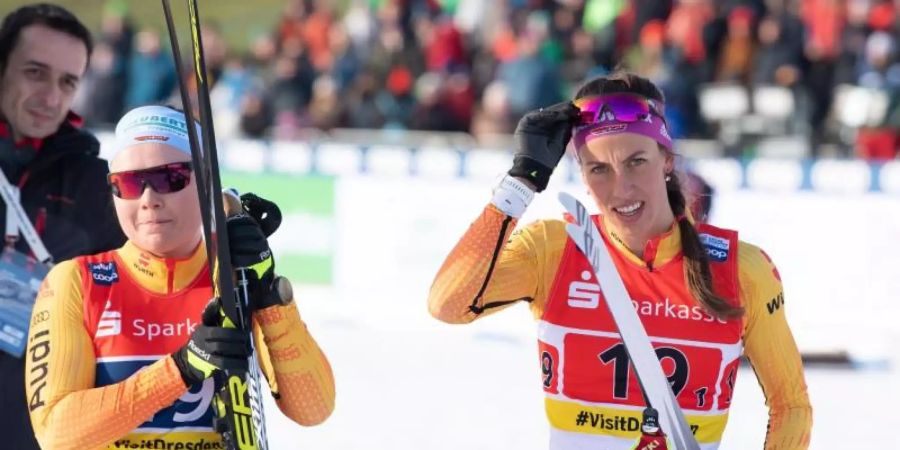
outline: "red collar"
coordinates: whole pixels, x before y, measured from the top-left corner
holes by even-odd
[[[25,137],[15,141],[14,144],[17,147],[29,147],[35,150],[39,150],[43,143],[43,139],[27,137]],[[3,122],[0,122],[0,139],[7,139],[11,138],[11,132],[7,124]]]
[[[26,136],[18,140],[14,143],[16,147],[29,147],[37,151],[41,149],[45,139],[29,137]],[[83,118],[71,111],[69,111],[66,117],[65,121],[75,128],[80,128],[83,124]],[[6,123],[0,120],[0,138],[11,138],[11,131]]]

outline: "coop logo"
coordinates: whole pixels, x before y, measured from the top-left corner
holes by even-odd
[[[111,300],[108,300],[101,315],[98,325],[95,338],[115,336],[121,334],[122,328],[122,316],[121,312],[112,310]]]
[[[109,261],[111,262],[89,263],[88,265],[88,269],[95,284],[108,286],[118,281],[119,279],[115,262]]]
[[[585,270],[581,272],[581,281],[574,281],[569,284],[568,299],[567,297],[568,305],[574,308],[593,309],[599,307],[600,297],[600,287],[597,283],[589,282],[591,275],[591,271]]]
[[[727,261],[730,248],[730,241],[707,234],[704,233],[699,235],[701,242],[704,246],[707,254],[712,261],[719,262]]]

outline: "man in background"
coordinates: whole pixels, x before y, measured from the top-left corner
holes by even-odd
[[[108,173],[107,162],[99,158],[99,143],[94,136],[80,128],[81,118],[69,110],[87,66],[93,45],[89,30],[67,10],[53,4],[34,4],[19,8],[5,17],[0,28],[0,167],[11,185],[19,191],[20,203],[55,263],[79,255],[105,251],[121,246],[125,240],[113,213],[106,177]],[[0,433],[4,448],[38,449],[28,415],[29,400],[25,398],[24,359],[0,351]],[[6,221],[0,220],[0,228],[5,230],[7,244],[28,255],[31,250],[24,239],[18,239],[19,230],[6,230]],[[8,205],[0,201],[0,218],[6,217]]]

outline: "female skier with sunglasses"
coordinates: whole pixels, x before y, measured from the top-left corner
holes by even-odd
[[[641,418],[646,405],[617,328],[606,306],[590,264],[567,234],[563,220],[540,220],[512,232],[536,192],[542,192],[571,139],[585,186],[601,214],[594,219],[680,405],[702,450],[717,449],[724,430],[742,353],[750,360],[767,399],[770,412],[766,449],[805,449],[810,441],[811,414],[800,357],[784,316],[782,286],[776,268],[761,249],[738,239],[737,232],[692,222],[674,165],[674,149],[665,123],[662,93],[648,80],[631,74],[619,73],[589,81],[577,93],[574,100],[529,113],[519,122],[515,135],[518,148],[512,168],[495,189],[493,198],[450,253],[434,281],[429,298],[429,312],[447,323],[468,323],[521,301],[527,302],[538,323],[538,343],[546,411],[551,428],[551,450],[633,448],[663,448],[653,416]]]
[[[55,266],[42,284],[34,310],[27,354],[27,391],[34,430],[42,448],[65,449],[129,448],[221,448],[222,439],[213,426],[214,376],[223,369],[246,369],[250,350],[247,334],[221,326],[221,312],[213,297],[190,155],[184,113],[164,106],[145,106],[126,113],[116,128],[117,155],[111,160],[109,179],[118,220],[129,241],[117,250],[77,258]],[[251,268],[250,297],[259,361],[277,403],[284,414],[301,425],[314,425],[326,419],[334,407],[334,382],[328,362],[300,318],[286,279],[274,276],[274,263],[263,231],[254,219],[243,213],[226,221],[233,266]],[[250,212],[267,201],[252,196]]]

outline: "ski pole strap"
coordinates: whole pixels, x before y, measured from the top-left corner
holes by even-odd
[[[18,194],[4,173],[0,169],[0,195],[7,206],[8,210],[13,212],[17,218],[18,226],[18,230],[6,229],[6,235],[16,235],[20,231],[37,259],[45,265],[52,266],[52,257],[44,245],[18,199]]]
[[[15,243],[19,236],[19,220],[14,208],[7,208],[6,213],[6,242],[11,245]],[[20,190],[12,186],[11,191],[15,199],[20,201]]]

